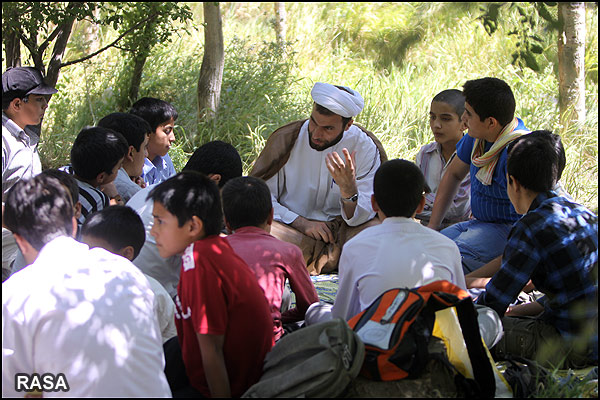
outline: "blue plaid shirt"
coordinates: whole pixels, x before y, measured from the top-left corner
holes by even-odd
[[[598,255],[598,218],[586,208],[559,196],[554,192],[550,191],[537,196],[530,207],[529,212],[516,222],[511,230],[503,256],[501,268],[486,286],[486,290],[477,298],[477,303],[487,305],[503,316],[509,304],[514,301],[530,278],[537,289],[545,294],[544,311],[541,316],[543,320],[557,328],[563,337],[568,338],[581,330],[585,323],[597,317],[597,276],[591,271],[597,267]],[[590,344],[597,360],[597,327],[594,321],[596,333]],[[580,303],[581,307],[573,306]]]

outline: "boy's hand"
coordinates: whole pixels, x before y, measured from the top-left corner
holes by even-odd
[[[229,379],[226,367],[223,353],[224,335],[218,335],[200,334],[196,333],[197,338],[199,345],[206,378],[212,397],[231,397],[231,392]]]
[[[100,186],[101,191],[103,192],[109,197],[111,206],[112,205],[124,205],[124,203],[121,198],[120,194],[118,192],[114,183],[115,182],[113,182]]]
[[[145,188],[147,185],[143,178],[139,176],[132,179],[134,183],[135,183],[142,188]]]

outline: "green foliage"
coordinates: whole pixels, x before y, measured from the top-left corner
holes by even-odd
[[[431,99],[443,89],[461,88],[466,80],[495,75],[509,83],[517,99],[517,113],[531,129],[549,129],[561,135],[567,152],[567,166],[563,174],[563,185],[574,198],[596,211],[598,202],[598,161],[597,8],[588,9],[588,45],[586,49],[587,120],[582,127],[562,127],[558,119],[558,80],[555,36],[543,32],[543,17],[539,19],[544,52],[536,55],[540,72],[510,64],[517,37],[508,34],[521,17],[517,9],[499,20],[496,34],[489,36],[479,18],[479,5],[405,3],[287,3],[289,56],[283,60],[275,43],[275,33],[269,22],[273,12],[272,3],[221,3],[226,51],[220,110],[216,122],[199,124],[197,118],[197,82],[203,50],[203,30],[183,32],[170,43],[158,43],[150,52],[142,78],[139,96],[153,96],[171,102],[178,111],[175,146],[169,153],[180,171],[193,149],[208,141],[218,139],[232,143],[242,155],[245,173],[264,145],[266,137],[277,127],[287,122],[308,116],[311,103],[310,90],[316,81],[347,85],[359,91],[365,100],[365,108],[356,120],[380,137],[389,157],[413,159],[420,147],[433,140],[427,117]],[[125,83],[116,79],[126,64],[119,51],[111,50],[86,63],[74,65],[63,71],[59,80],[59,93],[52,98],[44,126],[42,154],[46,165],[54,166],[68,162],[69,145],[83,125],[93,123],[116,108],[116,94]],[[392,38],[395,23],[398,32],[409,32],[412,27],[420,27],[422,36],[403,51],[401,63],[397,57],[385,68],[376,50],[376,38]],[[196,27],[202,23],[201,5],[191,4]],[[397,44],[389,41],[389,55]]]
[[[491,3],[481,7],[482,14],[479,18],[487,33],[491,36],[497,30],[501,20],[506,24],[506,18],[513,27],[507,34],[516,36],[515,49],[511,55],[513,64],[523,68],[529,68],[536,72],[540,72],[542,68],[539,62],[540,56],[545,53],[550,46],[548,42],[550,36],[554,42],[559,28],[557,13],[557,3],[549,3],[537,2],[535,3]]]

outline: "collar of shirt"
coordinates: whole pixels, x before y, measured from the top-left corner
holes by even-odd
[[[37,144],[39,138],[34,133],[27,129],[27,131],[22,129],[12,120],[3,112],[2,115],[2,123],[5,128],[16,138],[27,143],[30,146]]]
[[[530,212],[538,208],[547,200],[559,196],[556,192],[551,190],[546,192],[539,193],[537,197],[535,198],[531,204],[529,209],[528,212]]]
[[[234,232],[234,234],[250,234],[267,235],[271,235],[263,229],[255,226],[246,226],[238,228]]]

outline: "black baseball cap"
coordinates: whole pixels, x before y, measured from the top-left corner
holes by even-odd
[[[6,70],[2,75],[2,91],[3,95],[10,92],[14,92],[19,93],[23,98],[31,94],[42,95],[49,95],[57,93],[56,89],[48,85],[43,82],[43,77],[40,71],[32,67],[13,67]]]

